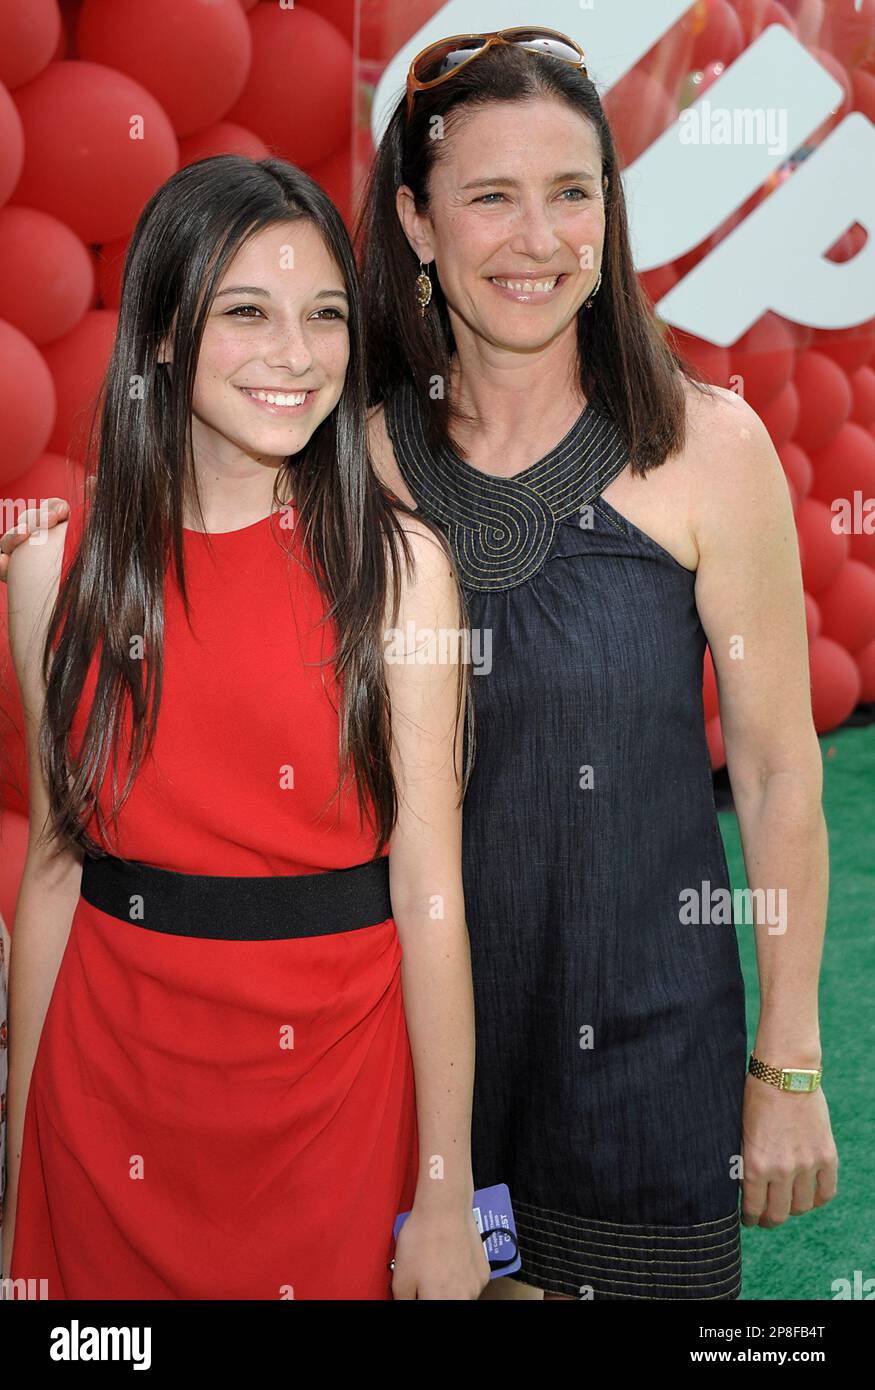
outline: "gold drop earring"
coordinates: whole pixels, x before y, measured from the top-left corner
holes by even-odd
[[[415,289],[421,315],[424,317],[432,298],[433,290],[432,282],[426,266],[420,261],[420,272],[415,281]]]
[[[594,299],[602,283],[602,272],[600,268],[598,275],[597,281],[590,295],[585,302],[585,307],[589,309],[592,307]]]

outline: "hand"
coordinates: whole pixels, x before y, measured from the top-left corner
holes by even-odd
[[[838,1156],[832,1134],[826,1098],[821,1087],[811,1093],[788,1093],[748,1073],[743,1104],[743,1167],[742,1224],[770,1229],[783,1223],[789,1215],[798,1215],[825,1204],[836,1195]]]
[[[396,1245],[392,1292],[395,1300],[476,1300],[491,1278],[488,1258],[470,1207],[465,1211],[419,1211],[415,1204],[399,1233]]]
[[[7,530],[0,539],[0,582],[6,582],[9,563],[9,557],[16,547],[26,542],[28,538],[39,530],[55,525],[60,521],[67,520],[70,510],[69,503],[63,499],[54,497],[45,500],[39,508],[30,508],[23,512],[16,527]]]

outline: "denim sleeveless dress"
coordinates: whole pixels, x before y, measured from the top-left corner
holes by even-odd
[[[463,808],[463,874],[476,1006],[476,1073],[472,1138],[475,1186],[507,1183],[517,1223],[522,1267],[515,1277],[549,1292],[598,1299],[735,1299],[740,1294],[739,1162],[747,1048],[743,981],[734,925],[708,906],[730,883],[714,800],[702,699],[705,636],[694,599],[695,576],[600,496],[629,460],[616,423],[589,403],[564,439],[540,461],[508,479],[486,475],[450,451],[428,448],[423,406],[412,384],[404,384],[385,402],[385,418],[399,468],[422,513],[449,538],[469,606],[476,727],[474,768]]]

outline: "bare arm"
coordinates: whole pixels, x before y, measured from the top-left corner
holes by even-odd
[[[7,1162],[8,1189],[4,1223],[4,1275],[11,1261],[19,1170],[27,1094],[42,1027],[68,936],[80,889],[83,858],[75,852],[47,846],[41,835],[48,818],[48,792],[37,750],[37,735],[46,691],[40,669],[45,634],[58,589],[66,523],[51,529],[42,543],[21,546],[9,567],[9,621],[11,649],[24,707],[30,790],[28,846],[13,927],[9,972],[9,1052]]]
[[[399,654],[417,650],[406,635],[413,630],[422,648],[424,633],[450,634],[459,630],[460,618],[449,558],[427,528],[405,519],[416,561],[416,575],[405,583],[395,627],[405,640],[387,646],[386,675],[392,707],[393,764],[401,804],[390,848],[390,886],[393,910],[403,950],[402,976],[406,1018],[415,1070],[420,1163],[413,1213],[399,1238],[393,1291],[396,1297],[477,1298],[488,1277],[488,1263],[473,1222],[470,1141],[474,1054],[473,1005],[469,948],[462,891],[460,785],[456,767],[461,761],[462,722],[455,720],[460,653],[435,649],[427,661],[398,660]]]
[[[747,878],[755,900],[755,937],[761,999],[754,1053],[770,1065],[806,1068],[821,1066],[818,991],[828,892],[827,834],[821,803],[823,763],[812,717],[807,642],[800,563],[791,502],[781,466],[762,421],[744,402],[728,393],[717,405],[702,405],[695,426],[700,439],[691,473],[690,512],[700,554],[695,596],[714,659],[728,768],[738,817]],[[770,1209],[762,1224],[776,1224],[790,1210],[807,1210],[817,1181],[819,1200],[829,1200],[836,1159],[823,1092],[791,1097],[750,1075],[746,1085],[753,1098],[745,1124],[745,1205],[749,1215]],[[791,1178],[782,1195],[777,1192],[782,1168]],[[807,1205],[803,1192],[810,1178],[813,1173]],[[776,1128],[783,1128],[782,1142],[775,1142]]]
[[[762,1000],[758,1044],[778,1048],[787,1065],[816,1065],[820,1058],[817,987],[824,931],[828,877],[825,825],[821,807],[822,765],[811,709],[805,614],[795,524],[783,472],[762,422],[740,400],[723,406],[722,419],[711,435],[712,459],[696,473],[692,498],[700,557],[695,596],[714,658],[728,768],[736,804],[749,886],[785,890],[788,916],[784,932],[775,921],[757,928],[756,941]]]

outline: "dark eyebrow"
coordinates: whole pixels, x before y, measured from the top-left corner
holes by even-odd
[[[495,177],[493,178],[483,178],[474,180],[461,186],[463,190],[486,186],[497,187],[518,187],[519,180],[507,177]],[[595,175],[585,170],[580,170],[558,174],[550,181],[555,183],[578,180],[584,180],[595,181]]]
[[[233,294],[246,294],[271,299],[270,293],[262,288],[251,286],[238,286],[224,289],[218,292],[215,297],[216,299]],[[348,300],[348,296],[343,289],[326,289],[319,292],[314,298],[320,299],[335,297],[343,298]]]

